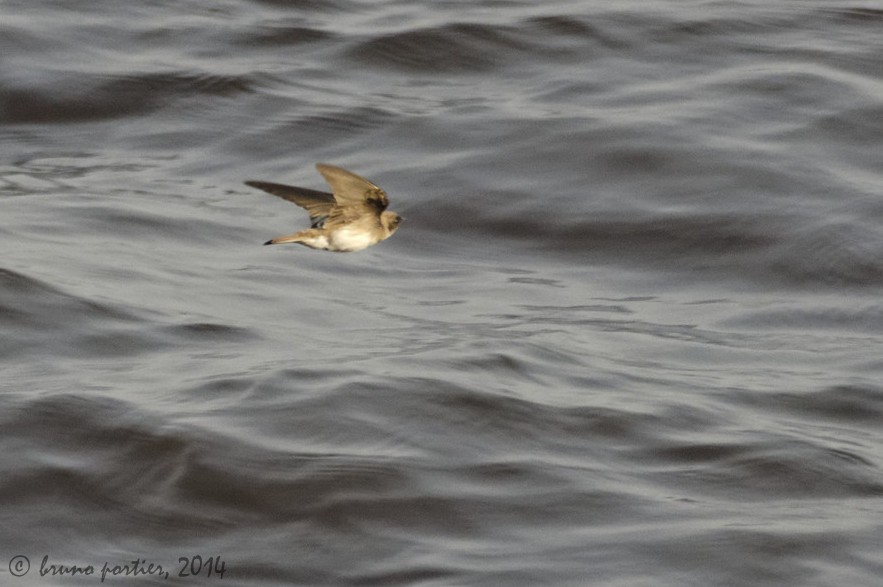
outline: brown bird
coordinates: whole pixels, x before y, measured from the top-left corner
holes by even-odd
[[[294,203],[307,210],[310,216],[311,228],[269,240],[265,244],[298,243],[312,248],[340,252],[352,252],[364,249],[388,238],[396,231],[403,218],[394,212],[386,211],[388,200],[385,191],[366,179],[342,168],[326,164],[317,164],[316,168],[323,176],[332,189],[332,193],[261,181],[245,181],[246,185],[257,188]]]

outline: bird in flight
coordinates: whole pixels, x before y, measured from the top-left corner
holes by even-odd
[[[363,177],[339,167],[320,163],[315,166],[331,187],[332,193],[262,181],[245,181],[246,185],[257,188],[294,203],[308,211],[312,228],[274,238],[263,244],[297,243],[312,248],[340,252],[352,252],[362,250],[388,238],[396,231],[403,218],[393,211],[386,211],[388,199],[385,191]]]

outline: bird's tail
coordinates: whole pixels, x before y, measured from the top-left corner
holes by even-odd
[[[318,235],[318,231],[314,229],[310,229],[274,238],[264,243],[264,245],[294,243],[305,244],[309,245]]]

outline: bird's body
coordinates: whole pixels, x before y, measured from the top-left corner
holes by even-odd
[[[340,252],[352,252],[364,249],[386,239],[396,231],[402,219],[398,214],[385,210],[388,205],[388,198],[383,190],[369,181],[340,167],[318,163],[317,168],[332,188],[332,193],[261,181],[246,181],[246,185],[252,186],[292,202],[307,210],[310,214],[311,228],[272,239],[264,244],[298,243],[312,248]]]

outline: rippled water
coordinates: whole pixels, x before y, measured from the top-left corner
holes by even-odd
[[[872,2],[404,2],[241,0],[140,3],[7,0],[0,4],[0,326],[0,442],[0,570],[4,585],[94,585],[108,561],[107,584],[364,585],[776,585],[879,585],[883,570],[883,302],[883,5]],[[345,165],[384,187],[406,222],[393,239],[349,256],[260,243],[307,225],[304,211],[241,184],[257,178],[325,189],[314,163]],[[162,565],[169,576],[112,574],[132,559]],[[95,565],[95,575],[52,574],[53,566]],[[192,561],[225,561],[223,580]]]

